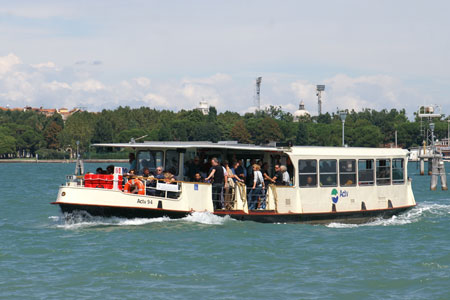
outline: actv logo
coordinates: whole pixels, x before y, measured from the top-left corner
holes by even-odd
[[[333,189],[331,192],[331,199],[333,203],[337,203],[340,197],[344,198],[347,197],[348,197],[348,191],[344,190],[340,190],[339,193],[337,189]]]

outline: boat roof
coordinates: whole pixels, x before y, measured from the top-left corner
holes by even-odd
[[[278,147],[271,145],[240,144],[236,142],[232,141],[225,141],[216,143],[205,141],[194,141],[188,142],[178,141],[176,142],[172,141],[164,142],[150,141],[146,141],[141,143],[101,143],[93,144],[90,146],[101,147],[138,148],[161,148],[172,149],[183,148],[187,149],[192,148],[202,148],[225,149],[243,150],[266,151],[285,151],[287,148]]]
[[[153,148],[162,149],[177,149],[182,148],[186,149],[193,148],[226,149],[233,150],[258,151],[268,151],[289,153],[289,155],[302,156],[346,156],[350,157],[361,156],[407,156],[408,150],[397,148],[378,148],[356,147],[336,147],[314,146],[302,146],[282,147],[270,144],[268,145],[241,144],[234,141],[223,141],[216,143],[205,141],[192,141],[188,142],[178,141],[177,142],[171,141],[166,142],[152,141],[146,141],[141,143],[102,143],[92,144],[92,146],[99,147],[114,147],[140,149]]]

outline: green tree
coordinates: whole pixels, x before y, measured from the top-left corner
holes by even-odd
[[[231,135],[232,139],[245,144],[251,143],[250,134],[247,129],[243,120],[238,120],[234,125],[231,130],[230,137]]]
[[[6,155],[15,153],[16,147],[16,141],[14,137],[7,135],[4,134],[0,132],[0,156],[5,157]]]

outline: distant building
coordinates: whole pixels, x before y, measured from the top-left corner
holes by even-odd
[[[199,104],[199,106],[195,109],[198,110],[204,115],[208,115],[209,113],[209,106],[207,101],[200,101]]]
[[[38,108],[34,108],[29,106],[27,106],[23,108],[12,108],[8,107],[0,107],[0,110],[7,111],[7,110],[14,111],[24,111],[22,112],[30,111],[34,111],[41,114],[45,115],[46,117],[50,117],[54,114],[56,113],[60,114],[64,122],[65,121],[66,121],[68,117],[75,113],[79,111],[84,111],[80,108],[74,108],[70,111],[66,108],[55,109],[55,108],[50,109],[46,109],[42,107]]]
[[[305,111],[305,106],[303,100],[302,100],[299,105],[299,109],[298,110],[294,112],[293,116],[294,118],[294,122],[298,122],[300,118],[308,116],[310,116],[310,114],[306,109]]]

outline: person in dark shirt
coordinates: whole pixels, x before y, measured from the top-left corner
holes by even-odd
[[[211,171],[207,178],[205,178],[205,181],[207,181],[213,178],[214,178],[214,181],[212,187],[212,193],[213,203],[214,209],[222,209],[223,205],[222,204],[222,196],[221,198],[224,183],[225,175],[224,177],[223,167],[219,164],[218,159],[214,157],[214,158],[211,159]]]
[[[277,185],[284,185],[283,182],[283,174],[280,168],[280,165],[276,164],[278,165],[275,165],[275,175],[272,179],[272,183],[275,183]]]
[[[266,185],[266,190],[268,190],[268,187],[271,182],[272,184],[272,181],[268,171],[269,165],[267,162],[265,162],[262,164],[262,168],[261,171],[264,179],[265,187]]]
[[[188,167],[188,176],[191,181],[196,181],[195,176],[195,174],[200,173],[201,169],[200,161],[199,157],[196,156],[193,161]]]

